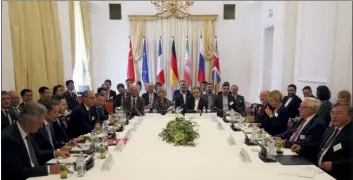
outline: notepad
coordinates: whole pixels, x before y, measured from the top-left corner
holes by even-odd
[[[74,164],[76,161],[77,157],[71,156],[66,159],[62,158],[56,158],[49,160],[46,164],[50,165],[51,164],[59,164],[57,163],[64,164]]]

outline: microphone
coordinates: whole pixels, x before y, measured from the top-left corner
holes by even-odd
[[[249,146],[254,146],[260,144],[256,141],[250,139],[254,136],[253,135],[249,138],[245,131],[244,130],[240,130],[244,133],[245,136],[244,143]]]

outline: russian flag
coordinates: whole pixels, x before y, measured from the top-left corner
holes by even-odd
[[[200,83],[204,81],[205,81],[205,62],[204,57],[203,44],[202,37],[201,35],[200,44],[200,50],[199,61],[198,76],[198,82]]]

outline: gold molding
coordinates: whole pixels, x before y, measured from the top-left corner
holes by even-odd
[[[165,11],[161,13],[157,13],[156,15],[128,15],[130,21],[151,21],[161,19],[165,19],[171,17],[176,17],[176,18],[192,20],[197,21],[209,21],[209,20],[213,21],[217,20],[218,15],[190,15],[192,14],[181,12],[183,11]]]

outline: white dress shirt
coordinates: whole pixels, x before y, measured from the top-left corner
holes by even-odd
[[[183,96],[184,104],[186,103],[186,93],[182,93],[181,91],[181,95]]]
[[[228,111],[229,110],[228,107],[229,109],[228,104],[228,96],[223,96],[222,94],[223,102],[223,109],[224,111]]]
[[[151,104],[154,100],[154,93],[149,93],[149,103]]]
[[[198,106],[200,98],[196,99],[195,98],[195,103],[194,110],[197,111],[198,110]]]
[[[50,127],[49,126],[49,121],[48,123],[45,119],[44,121],[44,127],[46,128],[48,135],[49,140],[53,148],[54,148],[53,141],[53,139]]]
[[[298,141],[297,140],[300,135],[302,131],[313,118],[316,114],[313,114],[313,115],[307,118],[306,119],[303,126],[301,128],[298,133],[298,137],[297,135],[296,139],[294,139],[294,141]],[[291,140],[292,136],[296,135],[295,134],[294,132],[293,134],[290,138]]]

